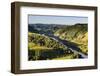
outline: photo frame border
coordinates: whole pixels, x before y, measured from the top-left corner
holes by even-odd
[[[97,37],[98,32],[97,27],[98,29],[97,24],[97,7],[95,6],[96,7],[92,6],[88,6],[74,5],[70,5],[56,4],[40,3],[24,2],[15,2],[11,3],[11,72],[17,74],[33,73],[36,73],[49,72],[65,71],[83,70],[96,69],[97,69],[98,63],[98,59],[97,61],[98,56],[97,47],[97,40],[98,42]],[[20,9],[22,6],[27,7],[40,7],[51,8],[55,8],[60,9],[58,8],[63,9],[72,9],[87,10],[93,10],[94,12],[94,17],[95,15],[94,24],[95,28],[94,29],[94,36],[95,34],[94,39],[95,42],[94,47],[94,51],[95,49],[94,56],[95,61],[94,59],[94,65],[92,66],[88,66],[72,67],[68,67],[56,68],[38,69],[34,69],[20,70]]]

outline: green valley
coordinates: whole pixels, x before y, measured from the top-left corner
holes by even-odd
[[[72,59],[87,58],[88,52],[88,31],[87,24],[81,24],[69,25],[47,24],[40,24],[36,23],[38,24],[30,24],[28,28],[28,60],[55,60]]]

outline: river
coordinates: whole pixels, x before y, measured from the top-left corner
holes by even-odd
[[[48,36],[57,41],[58,41],[66,47],[67,47],[73,52],[80,55],[82,59],[83,58],[87,58],[88,56],[83,53],[82,53],[80,48],[78,48],[77,44],[69,41],[60,39],[59,37],[55,36],[52,34],[41,33],[44,34],[42,35]]]

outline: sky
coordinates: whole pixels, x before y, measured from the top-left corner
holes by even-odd
[[[72,25],[78,23],[88,23],[88,17],[84,17],[74,16],[52,16],[48,15],[50,16],[44,15],[29,15],[28,18],[28,23],[31,24],[39,23],[48,24],[61,24]]]

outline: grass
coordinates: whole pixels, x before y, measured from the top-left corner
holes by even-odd
[[[56,36],[57,36],[62,39],[65,40],[78,44],[78,49],[79,47],[82,51],[80,52],[87,54],[88,54],[88,31],[87,24],[81,25],[82,24],[77,24],[73,26],[69,26],[66,28],[62,28],[57,30],[54,34]]]
[[[49,48],[44,46],[40,46],[35,44],[31,42],[27,44],[29,45],[28,46],[30,50],[52,50],[52,48]]]
[[[74,59],[75,54],[74,56],[74,54],[70,54],[62,57],[57,58],[53,58],[53,60],[63,60],[70,59]]]

